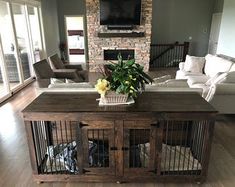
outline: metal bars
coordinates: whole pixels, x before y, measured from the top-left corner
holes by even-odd
[[[150,67],[153,68],[161,68],[178,67],[179,63],[185,61],[186,56],[188,53],[189,47],[189,43],[187,42],[180,44],[177,42],[173,44],[153,44],[151,45],[150,60]]]
[[[89,166],[89,167],[94,168],[102,168],[109,167],[109,148],[108,133],[108,129],[89,129],[87,130],[88,144],[89,144],[88,148]]]
[[[132,168],[145,168],[149,167],[150,157],[150,130],[148,129],[130,129],[129,131],[130,135],[129,146],[130,144],[129,157],[129,167]]]
[[[33,136],[34,146],[36,154],[37,165],[39,174],[75,174],[79,172],[79,168],[77,166],[77,162],[76,158],[77,152],[77,147],[73,131],[72,130],[73,127],[77,127],[73,124],[77,124],[77,122],[56,121],[52,122],[42,121],[31,121]]]
[[[203,149],[206,143],[205,138],[207,134],[206,129],[209,125],[209,121],[173,121],[169,120],[165,122],[163,132],[164,133],[163,138],[162,151],[161,174],[164,175],[200,175],[203,168],[203,162],[204,154]]]
[[[128,138],[124,140],[122,150],[127,153],[127,167],[134,169],[141,169],[152,168],[151,163],[151,158],[155,158],[158,163],[158,175],[176,176],[178,175],[197,176],[201,175],[203,170],[206,165],[208,143],[207,138],[211,124],[211,120],[163,120],[161,126],[154,126],[156,133],[161,132],[161,140],[158,139],[154,140],[157,146],[161,141],[159,149],[153,147],[154,141],[151,142],[152,130],[146,127],[130,128],[122,129],[126,133]],[[112,128],[99,127],[81,127],[79,122],[73,121],[30,121],[32,131],[34,146],[33,148],[35,153],[37,170],[39,174],[79,174],[85,168],[101,169],[109,168],[113,159],[109,155],[119,149],[110,141]],[[80,135],[78,132],[79,127],[83,128]],[[149,154],[156,154],[156,157],[153,157]],[[83,163],[79,165],[80,158]],[[161,159],[157,159],[159,155]],[[81,154],[83,157],[79,157]]]
[[[40,174],[76,174],[80,173],[81,168],[78,168],[78,163],[77,159],[78,149],[79,145],[83,151],[85,147],[79,143],[80,138],[75,136],[79,136],[78,131],[79,122],[69,121],[49,121],[51,122],[43,121],[33,121],[31,123],[33,136],[34,146],[36,157],[38,172]],[[83,159],[89,162],[88,164],[90,168],[104,168],[109,167],[109,152],[108,129],[87,129],[87,151],[87,159]]]

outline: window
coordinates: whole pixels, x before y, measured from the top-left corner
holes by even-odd
[[[11,95],[15,91],[22,88],[26,84],[33,80],[34,73],[32,67],[33,63],[40,60],[44,50],[43,49],[40,24],[39,10],[39,6],[30,5],[14,1],[14,3],[9,2],[0,0],[0,66],[0,102]]]

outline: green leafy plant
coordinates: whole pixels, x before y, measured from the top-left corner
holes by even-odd
[[[115,92],[119,94],[127,94],[132,97],[137,97],[137,94],[143,90],[144,90],[145,83],[146,84],[153,82],[152,81],[151,77],[147,75],[144,71],[144,67],[136,63],[134,59],[132,59],[124,61],[120,53],[118,56],[118,63],[111,62],[105,66],[103,74],[104,78],[100,80],[97,81],[100,83],[97,83],[96,88],[99,93],[105,94],[105,92],[110,90]],[[105,80],[106,81],[101,81],[101,80]]]

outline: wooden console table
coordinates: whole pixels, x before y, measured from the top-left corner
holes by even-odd
[[[135,104],[128,106],[106,106],[100,107],[97,102],[98,94],[44,93],[37,98],[28,106],[23,111],[24,118],[28,141],[31,163],[34,179],[39,182],[44,181],[69,181],[92,182],[155,182],[167,180],[168,181],[189,181],[202,182],[206,179],[210,155],[216,111],[202,98],[199,95],[191,93],[144,93],[139,96]]]

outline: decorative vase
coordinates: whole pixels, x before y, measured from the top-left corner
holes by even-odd
[[[116,104],[121,103],[126,103],[128,99],[128,94],[117,94],[116,92],[112,91],[108,91],[105,95],[101,97],[103,103],[109,104],[112,103]]]

